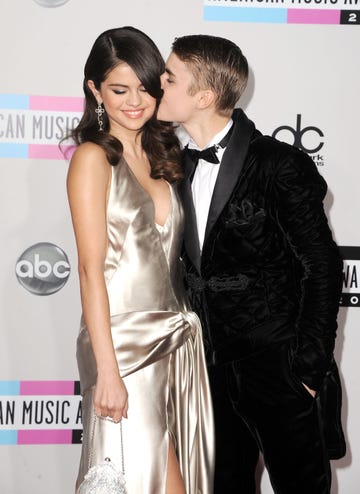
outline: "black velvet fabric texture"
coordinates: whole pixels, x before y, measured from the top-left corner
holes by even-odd
[[[217,457],[220,464],[215,476],[215,494],[230,493],[254,494],[255,490],[249,481],[248,466],[256,457],[250,442],[242,443],[247,437],[242,430],[241,438],[237,433],[238,422],[245,423],[262,453],[275,494],[330,494],[331,473],[326,448],[323,440],[322,421],[318,413],[318,401],[312,397],[292,370],[290,360],[291,349],[289,343],[283,343],[238,361],[211,368],[209,372],[212,392],[214,398],[217,446]],[[223,407],[224,402],[232,403],[232,412]],[[262,363],[261,368],[258,364],[260,358]]]
[[[323,206],[327,185],[310,157],[296,148],[261,134],[241,110],[236,110],[233,116],[234,128],[222,160],[210,207],[202,254],[200,251],[189,177],[193,174],[194,164],[184,155],[185,178],[180,187],[186,217],[183,258],[186,274],[186,281],[194,310],[199,314],[203,327],[205,348],[209,370],[251,358],[276,345],[289,344],[292,376],[317,391],[318,411],[327,440],[328,454],[337,459],[345,454],[345,443],[340,421],[341,401],[341,386],[333,356],[342,283],[342,262],[338,248],[333,238]],[[258,365],[261,373],[262,363],[260,358]]]

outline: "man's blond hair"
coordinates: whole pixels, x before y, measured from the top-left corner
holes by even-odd
[[[246,88],[248,77],[248,63],[240,48],[233,42],[224,38],[208,35],[189,35],[176,38],[173,43],[172,48],[173,53],[182,61],[186,63],[193,76],[193,80],[188,90],[191,96],[200,90],[210,89],[214,92],[216,100],[215,101],[216,110],[221,114],[230,114]]]

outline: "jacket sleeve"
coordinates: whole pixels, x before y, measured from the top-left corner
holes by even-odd
[[[337,316],[342,284],[342,262],[337,245],[334,241],[323,206],[323,200],[327,191],[327,186],[312,160],[306,154],[291,148],[291,153],[285,152],[274,175],[274,183],[276,202],[277,220],[291,248],[303,267],[303,275],[301,281],[301,291],[300,310],[296,324],[297,340],[293,363],[295,373],[312,389],[319,389],[332,358],[337,328]]]

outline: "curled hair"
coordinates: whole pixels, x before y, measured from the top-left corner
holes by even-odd
[[[69,135],[77,145],[86,142],[93,142],[102,147],[110,164],[115,167],[119,162],[123,154],[123,147],[121,142],[109,133],[109,120],[105,111],[102,117],[104,123],[103,130],[99,131],[96,109],[98,105],[96,99],[88,86],[88,81],[92,80],[99,91],[101,84],[115,67],[124,62],[132,68],[146,90],[156,101],[156,109],[154,115],[146,122],[141,130],[141,140],[142,146],[150,162],[152,178],[164,178],[170,182],[175,182],[182,177],[180,150],[178,140],[174,132],[172,124],[158,121],[156,117],[157,110],[163,93],[160,78],[165,69],[164,61],[154,42],[144,32],[132,27],[122,27],[108,30],[99,35],[95,41],[87,60],[84,69],[83,91],[85,95],[84,110],[82,117],[77,127],[71,131]]]
[[[247,61],[241,50],[236,44],[229,40],[224,38],[208,35],[190,35],[181,37],[175,39],[172,46],[172,51],[176,54],[179,59],[188,64],[190,70],[193,76],[193,81],[189,89],[189,94],[193,94],[202,89],[210,89],[214,91],[216,98],[216,108],[219,113],[227,115],[233,110],[237,102],[246,88],[249,70]]]

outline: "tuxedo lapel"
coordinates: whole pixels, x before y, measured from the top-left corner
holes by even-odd
[[[201,253],[200,252],[199,240],[197,228],[196,215],[193,202],[191,183],[190,179],[195,167],[194,163],[184,154],[183,165],[184,163],[184,178],[180,185],[179,189],[185,216],[184,239],[184,243],[187,254],[200,274]]]
[[[235,186],[239,179],[248,150],[251,138],[255,130],[254,124],[249,120],[241,110],[236,110],[233,117],[235,126],[230,139],[223,156],[215,186],[210,206],[205,233],[204,246],[211,230],[229,199]]]

